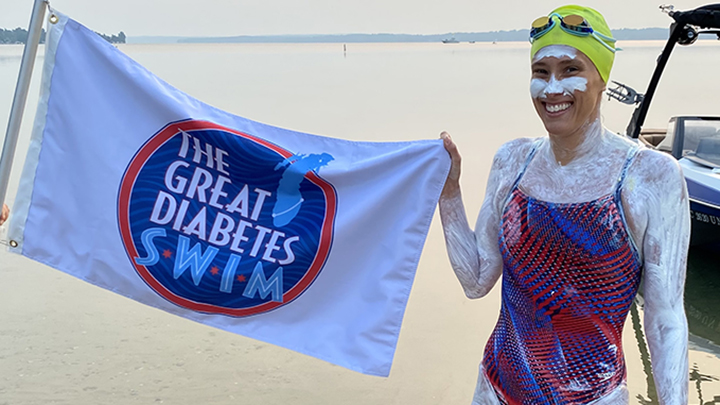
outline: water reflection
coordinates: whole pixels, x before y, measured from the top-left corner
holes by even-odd
[[[638,343],[639,350],[644,372],[646,377],[647,397],[639,394],[636,397],[641,405],[657,405],[658,403],[654,380],[652,373],[649,351],[646,342],[641,324],[639,313],[637,306],[637,301],[634,301],[631,306],[630,310],[631,320],[636,340]]]
[[[708,402],[704,402],[702,392],[702,388],[701,386],[702,382],[707,382],[718,381],[718,378],[708,375],[701,374],[698,369],[697,364],[694,364],[690,372],[690,381],[695,383],[696,388],[699,400],[699,404],[704,405],[716,404],[720,404],[720,396],[715,396],[713,401]]]
[[[690,339],[702,347],[698,350],[707,351],[720,357],[720,253],[707,249],[692,248],[689,255],[685,295],[685,306],[690,332],[696,339]]]
[[[685,306],[690,334],[689,339],[693,350],[705,352],[720,357],[720,253],[712,249],[695,247],[689,251],[685,295]],[[640,405],[657,405],[658,401],[655,388],[655,383],[652,375],[650,358],[641,323],[639,311],[637,305],[633,303],[630,310],[632,324],[639,350],[644,372],[646,377],[647,392],[646,396],[639,394],[635,397]],[[711,399],[703,398],[703,383],[712,383],[720,380],[717,376],[703,373],[697,363],[693,363],[690,370],[689,379],[695,386],[700,405],[720,404],[720,396],[715,396]],[[642,302],[641,296],[638,301]]]
[[[690,334],[690,340],[694,345],[694,349],[713,354],[720,358],[720,254],[717,250],[693,248],[689,253],[685,294],[685,306]],[[711,399],[703,398],[702,384],[720,380],[717,376],[702,373],[697,364],[693,364],[690,373],[690,381],[694,382],[700,405],[720,404],[720,396],[715,396]]]

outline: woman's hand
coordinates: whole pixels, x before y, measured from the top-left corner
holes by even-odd
[[[444,146],[451,158],[451,168],[448,174],[442,193],[443,196],[449,196],[459,191],[460,188],[459,184],[459,180],[461,169],[461,157],[458,150],[449,133],[444,131],[440,134],[440,138],[443,140]]]
[[[2,210],[0,214],[0,225],[2,225],[7,219],[9,215],[9,209],[7,205],[3,204]]]

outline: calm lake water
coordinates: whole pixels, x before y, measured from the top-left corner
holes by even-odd
[[[362,404],[469,404],[484,344],[496,321],[499,305],[499,289],[480,301],[466,300],[447,260],[438,217],[431,228],[407,311],[392,373],[387,380],[364,376],[285,350],[181,320],[106,292],[24,259],[0,252],[0,273],[7,282],[0,286],[0,378],[0,405],[6,395],[10,403],[127,403],[129,397],[135,402],[222,403],[234,397],[237,403]],[[474,222],[482,200],[493,153],[501,144],[517,137],[536,137],[545,134],[529,98],[529,45],[524,43],[474,44],[348,44],[346,55],[341,44],[122,45],[118,48],[173,85],[210,104],[248,118],[309,133],[356,140],[405,140],[435,138],[443,129],[452,133],[464,156],[462,181],[467,212]],[[690,329],[690,404],[720,404],[720,253],[692,249],[688,266],[686,307]],[[646,127],[664,127],[671,115],[720,115],[719,42],[710,41],[675,50],[649,113]],[[623,335],[632,403],[657,404],[642,323],[642,307],[634,305]],[[663,45],[660,41],[622,42],[611,78],[644,91]],[[0,51],[0,122],[5,129],[22,50],[16,46],[1,46]],[[24,123],[17,162],[11,179],[10,202],[14,196],[35,108],[41,64],[38,64]],[[611,100],[603,106],[604,125],[617,132],[624,131],[633,109]],[[219,344],[225,345],[228,356],[194,357],[187,353],[207,353]]]

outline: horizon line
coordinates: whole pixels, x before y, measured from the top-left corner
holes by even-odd
[[[163,35],[165,34],[157,35],[150,34],[134,35],[126,34],[128,38],[154,37],[159,38],[197,38],[201,39],[218,38],[262,37],[307,37],[330,36],[339,36],[362,35],[366,36],[377,35],[412,36],[424,37],[429,36],[460,35],[494,34],[499,33],[520,33],[524,31],[529,31],[529,29],[512,29],[510,30],[480,31],[456,31],[441,33],[422,34],[412,33],[372,32],[374,33],[351,32],[349,33],[324,33],[302,34],[249,34],[227,35]],[[668,30],[668,27],[646,27],[642,28],[618,28],[613,30],[613,32],[620,31],[631,31],[654,30],[659,29]]]

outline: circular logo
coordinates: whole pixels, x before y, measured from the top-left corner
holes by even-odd
[[[259,138],[204,121],[183,121],[167,125],[143,145],[126,169],[120,188],[118,210],[119,226],[124,246],[137,273],[158,294],[179,306],[197,311],[235,316],[247,316],[265,312],[289,303],[305,291],[320,273],[330,251],[337,200],[334,187],[318,176],[318,171],[334,159],[327,153],[297,155]]]

